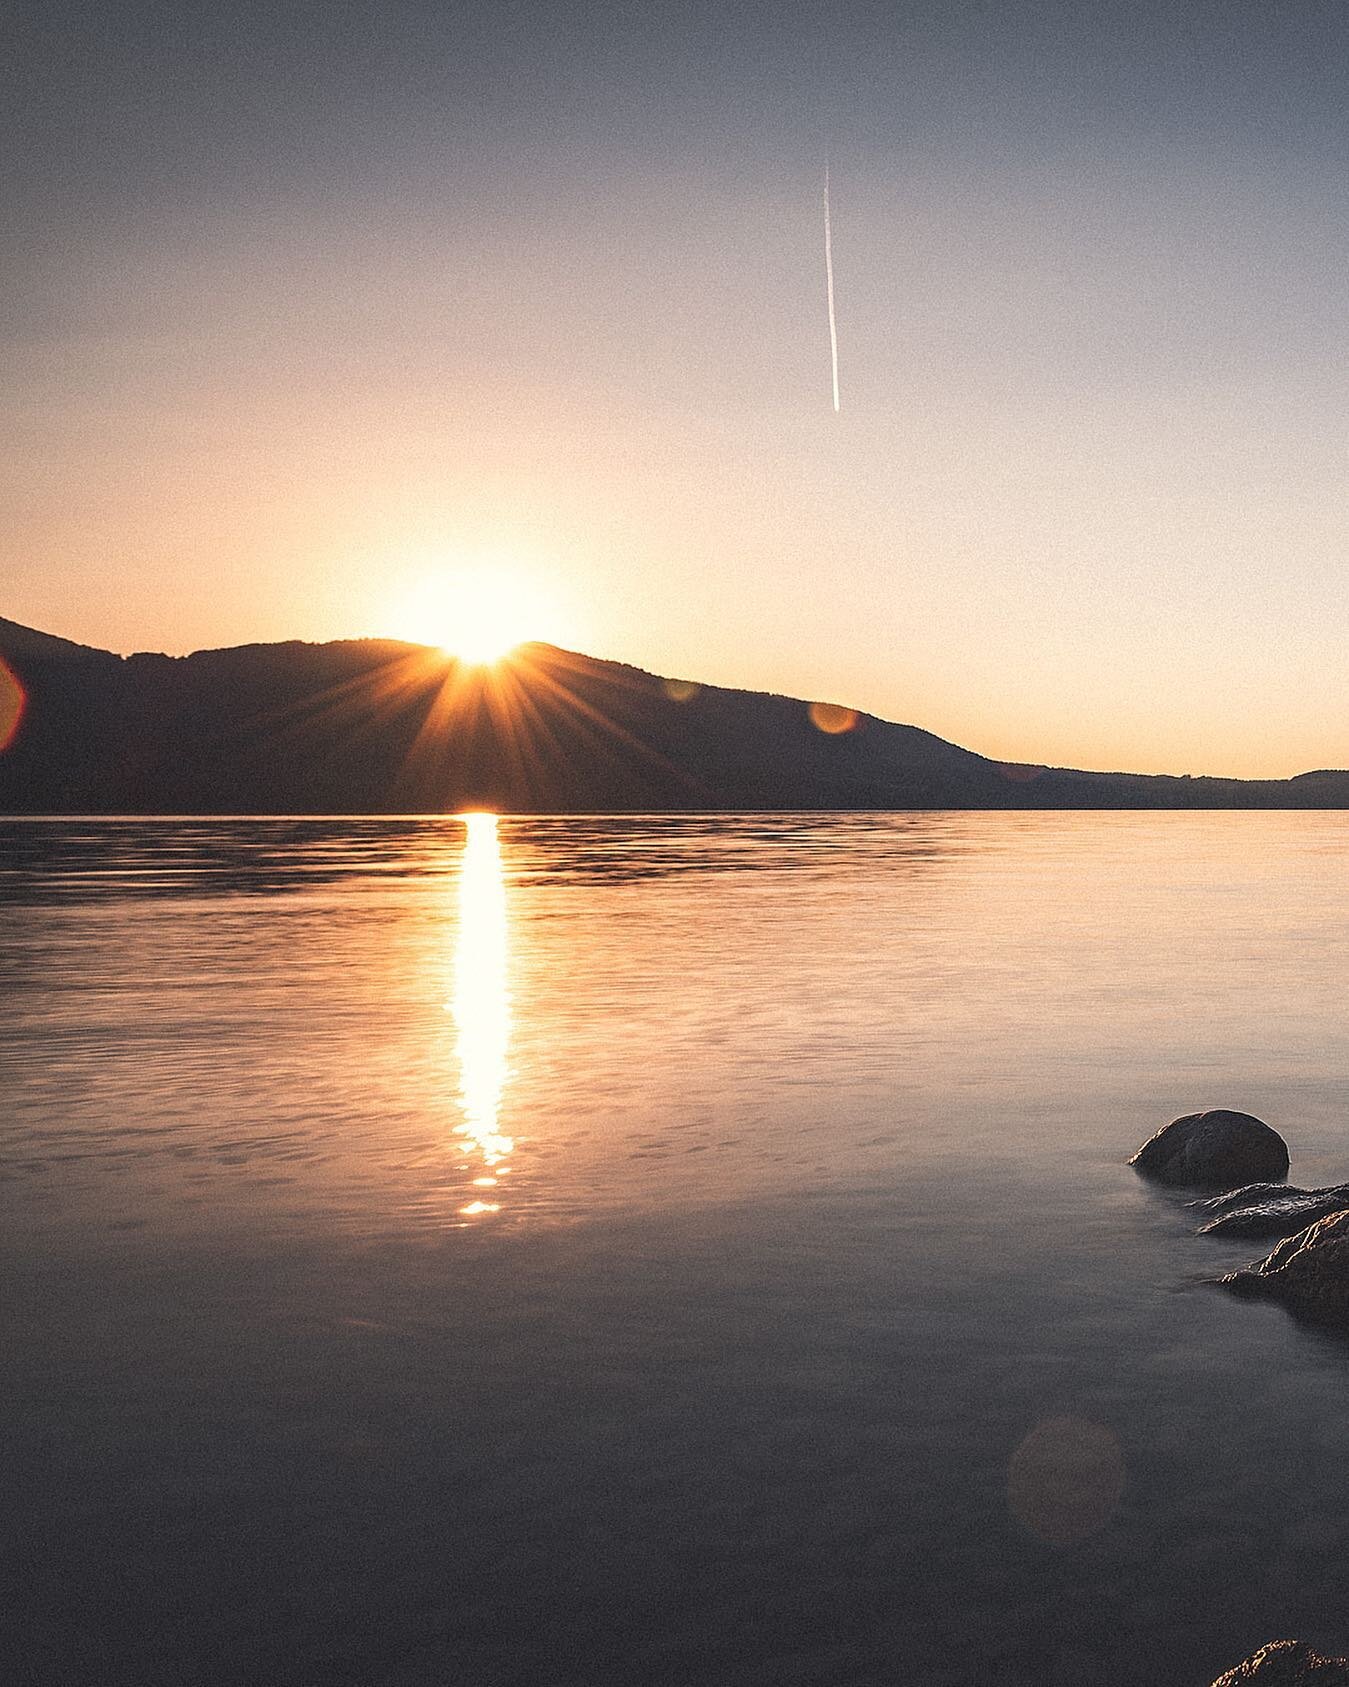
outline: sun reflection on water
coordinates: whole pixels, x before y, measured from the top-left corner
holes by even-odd
[[[459,927],[455,953],[453,994],[449,1004],[456,1026],[463,1122],[457,1131],[477,1157],[484,1173],[473,1180],[475,1187],[492,1188],[508,1168],[504,1163],[514,1150],[514,1141],[500,1130],[501,1099],[509,1071],[510,998],[508,984],[508,921],[497,817],[487,812],[465,815],[466,837],[459,883]],[[471,1217],[498,1212],[498,1202],[475,1200],[460,1210]]]

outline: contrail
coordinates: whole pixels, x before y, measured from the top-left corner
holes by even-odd
[[[825,164],[824,185],[825,256],[832,378],[833,406],[835,413],[839,413],[840,405],[837,330],[836,325],[830,203],[830,182],[829,167],[827,159]]]

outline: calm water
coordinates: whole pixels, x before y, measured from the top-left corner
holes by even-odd
[[[1285,1132],[1300,1184],[1349,1178],[1348,816],[1027,814],[679,819],[0,822],[0,1339],[6,1400],[0,1449],[0,1681],[294,1687],[880,1684],[1202,1684],[1262,1641],[1290,1633],[1349,1650],[1349,1347],[1203,1281],[1262,1249],[1195,1238],[1183,1207],[1142,1187],[1121,1162],[1161,1121],[1206,1104],[1250,1109]]]

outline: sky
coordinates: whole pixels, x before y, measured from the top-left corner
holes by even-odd
[[[1342,0],[888,4],[628,3],[136,4],[9,0],[0,58],[0,615],[122,652],[381,634],[441,640],[415,608],[485,572],[518,596],[522,632],[670,675],[844,702],[1008,760],[1139,770],[1272,776],[1349,763],[1347,284],[1349,266],[1349,5]],[[842,406],[832,407],[822,238],[825,154],[830,167]]]

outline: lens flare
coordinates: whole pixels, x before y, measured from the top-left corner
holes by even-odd
[[[820,731],[828,735],[838,735],[848,733],[856,727],[859,717],[857,711],[843,705],[815,702],[809,706],[809,717],[813,725]]]
[[[1027,1530],[1053,1546],[1071,1546],[1098,1532],[1112,1518],[1123,1492],[1125,1480],[1124,1459],[1118,1440],[1107,1426],[1087,1419],[1065,1416],[1043,1419],[1032,1428],[1013,1455],[1009,1468],[1008,1497],[1012,1512]]]
[[[27,699],[25,689],[17,674],[0,657],[0,753],[6,751],[16,739],[26,711]]]

